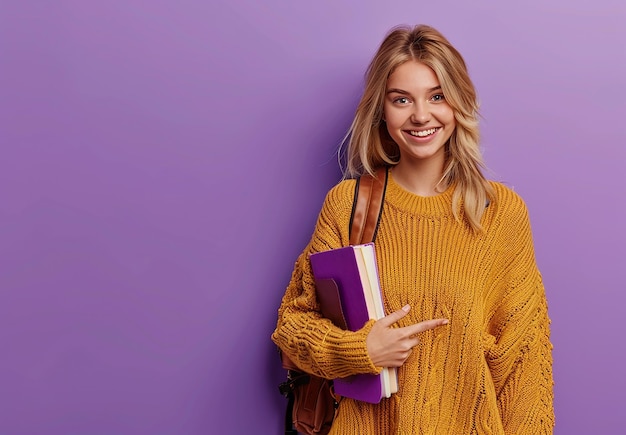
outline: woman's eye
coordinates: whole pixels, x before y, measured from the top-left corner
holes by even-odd
[[[409,101],[409,99],[405,97],[399,97],[394,100],[395,103],[403,104],[407,104]]]
[[[445,100],[445,98],[443,94],[436,94],[432,96],[431,99],[436,102]]]

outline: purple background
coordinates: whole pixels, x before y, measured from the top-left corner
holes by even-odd
[[[534,0],[512,4],[498,1],[399,1],[113,0],[105,1],[1,1],[0,7],[0,434],[280,434],[284,401],[275,387],[284,375],[269,336],[275,324],[276,311],[296,257],[309,238],[325,192],[340,177],[333,152],[347,129],[361,90],[363,70],[386,31],[398,23],[428,23],[440,29],[464,54],[482,100],[484,152],[493,178],[507,182],[525,197],[531,213],[538,261],[544,275],[553,322],[557,434],[622,434],[626,391],[624,322],[625,289],[626,109],[626,14],[623,0]]]

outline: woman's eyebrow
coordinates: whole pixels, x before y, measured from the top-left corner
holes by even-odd
[[[387,94],[393,93],[397,93],[405,95],[410,95],[410,92],[401,89],[395,88],[391,88],[386,91]],[[437,86],[427,89],[427,93],[434,92],[434,91],[441,90],[441,86],[437,84]]]
[[[390,88],[392,89],[388,89],[386,93],[388,94],[393,93],[397,93],[405,95],[410,95],[410,93],[406,91],[400,89],[394,88]]]

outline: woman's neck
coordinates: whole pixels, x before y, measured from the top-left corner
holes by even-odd
[[[443,173],[443,165],[425,164],[428,162],[419,162],[415,163],[405,162],[401,161],[392,168],[392,175],[396,183],[405,189],[417,195],[425,197],[439,195],[446,186],[438,186]]]

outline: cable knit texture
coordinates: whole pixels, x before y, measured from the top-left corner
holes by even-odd
[[[499,183],[492,183],[497,197],[487,208],[482,220],[485,232],[473,234],[464,223],[456,221],[451,210],[452,188],[435,197],[421,197],[404,190],[390,177],[376,243],[376,251],[386,312],[391,313],[410,303],[412,309],[397,325],[402,326],[433,318],[449,318],[449,324],[421,334],[421,341],[398,372],[399,392],[376,405],[343,398],[331,431],[332,435],[441,434],[465,435],[470,434],[551,434],[554,426],[552,364],[547,307],[541,276],[536,266],[529,220],[525,204],[516,193]],[[378,373],[382,368],[374,366],[367,353],[366,340],[373,321],[357,332],[343,331],[319,315],[309,257],[311,253],[347,246],[355,180],[344,180],[328,193],[311,240],[297,261],[279,311],[278,325],[271,338],[302,370],[331,379],[361,373]]]

